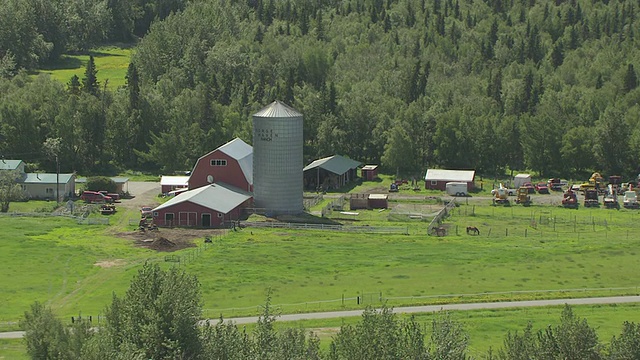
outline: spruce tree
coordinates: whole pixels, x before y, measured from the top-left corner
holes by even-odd
[[[638,86],[638,81],[636,73],[633,64],[628,64],[627,72],[626,72],[624,80],[624,86],[623,88],[625,93],[627,93],[634,89]]]
[[[82,90],[86,92],[95,96],[98,96],[99,90],[99,83],[97,80],[97,72],[94,59],[92,55],[90,55],[88,63],[87,63],[84,76],[82,80]]]

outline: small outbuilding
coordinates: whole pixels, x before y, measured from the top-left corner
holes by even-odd
[[[368,181],[372,181],[378,177],[378,172],[377,174],[378,169],[378,165],[366,165],[361,168],[361,176],[364,180]]]
[[[161,226],[201,227],[208,228],[222,226],[225,222],[238,220],[242,214],[242,209],[249,206],[252,199],[252,194],[226,184],[218,182],[184,192],[152,210],[153,218],[156,225]]]
[[[466,183],[468,191],[472,191],[474,188],[475,170],[457,170],[435,169],[428,169],[425,176],[425,189],[429,189],[446,191],[446,184],[452,182],[459,182]]]
[[[314,190],[321,188],[324,190],[340,188],[349,182],[357,179],[357,169],[363,163],[339,155],[335,155],[313,161],[303,169],[304,183],[305,189]]]
[[[172,191],[181,189],[188,188],[189,176],[167,176],[163,175],[160,180],[161,190],[162,194],[167,194]]]
[[[369,194],[368,199],[368,207],[371,209],[387,209],[388,207],[388,195],[386,194]]]

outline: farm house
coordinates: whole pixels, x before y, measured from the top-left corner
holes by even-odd
[[[238,220],[242,213],[242,209],[250,205],[252,198],[252,194],[222,183],[214,183],[184,192],[152,210],[154,223],[160,226],[202,227],[206,228],[222,226],[226,222]]]
[[[29,199],[56,199],[56,187],[59,194],[60,200],[74,195],[75,191],[75,174],[39,173],[25,173],[25,163],[21,160],[10,160],[0,159],[0,171],[18,171],[21,176],[17,181]]]
[[[468,192],[474,189],[475,170],[456,170],[434,169],[428,169],[425,176],[425,189],[429,189],[445,191],[446,189],[446,184],[450,182],[463,182],[467,184]]]
[[[357,169],[362,163],[339,155],[335,155],[313,161],[303,169],[305,189],[314,190],[321,186],[324,189],[335,189],[343,186],[349,182],[357,179]]]
[[[196,189],[209,184],[221,182],[225,183],[245,191],[253,191],[253,148],[241,139],[237,138],[204,155],[198,159],[192,171],[188,181],[188,185],[189,189]]]
[[[75,174],[69,174],[40,173],[25,173],[20,183],[22,188],[30,199],[55,199],[56,187],[57,187],[61,199],[72,197],[75,192]]]

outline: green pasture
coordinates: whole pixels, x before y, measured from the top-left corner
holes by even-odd
[[[534,331],[542,330],[548,326],[555,326],[559,324],[563,306],[542,307],[490,310],[456,311],[449,313],[452,319],[461,323],[469,335],[469,354],[478,358],[482,358],[490,348],[496,350],[503,346],[503,341],[508,331],[521,333],[527,324],[531,321]],[[618,337],[622,330],[622,326],[625,321],[640,323],[640,304],[572,306],[575,316],[585,318],[591,327],[595,328],[599,338],[604,343],[608,343],[614,335]],[[321,320],[309,320],[289,322],[276,321],[276,329],[297,328],[309,329],[321,339],[321,348],[328,349],[331,339],[342,325],[354,325],[361,319],[358,317],[351,317]],[[429,335],[431,323],[437,314],[427,313],[414,315],[415,320],[424,326],[423,331]],[[410,316],[405,314],[397,316],[404,318]],[[253,325],[248,325],[248,330],[253,329]]]
[[[27,354],[25,345],[22,339],[0,339],[0,360],[26,360],[31,358]]]
[[[63,55],[59,61],[55,64],[46,68],[40,69],[35,74],[43,73],[47,73],[54,79],[66,85],[74,74],[81,80],[84,76],[86,65],[89,59],[89,55],[93,55],[97,71],[97,78],[102,88],[107,82],[107,88],[113,90],[125,85],[125,78],[132,53],[132,48],[128,47],[104,47],[90,51],[89,54],[79,55]]]
[[[1,216],[0,221],[4,230],[0,235],[0,256],[5,274],[1,294],[0,323],[10,324],[18,320],[31,303],[36,300],[50,304],[61,317],[100,314],[114,292],[122,294],[141,263],[155,260],[166,266],[181,266],[198,276],[202,286],[205,316],[215,318],[258,314],[267,288],[273,289],[273,304],[286,313],[360,308],[385,302],[391,306],[437,303],[634,294],[638,292],[636,275],[640,269],[637,259],[640,240],[637,236],[640,213],[626,210],[588,209],[569,210],[556,207],[503,207],[460,205],[443,224],[448,230],[448,237],[426,236],[427,222],[389,222],[382,219],[372,220],[371,224],[406,227],[410,235],[363,234],[323,231],[245,228],[214,239],[207,249],[200,240],[197,247],[171,253],[181,258],[181,262],[165,262],[165,254],[136,247],[132,241],[119,238],[116,233],[133,231],[127,220],[139,216],[135,211],[120,211],[110,217],[110,225],[80,225],[68,218]],[[468,236],[464,230],[470,224],[481,229],[481,236]]]

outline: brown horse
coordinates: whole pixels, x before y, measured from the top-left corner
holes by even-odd
[[[470,235],[480,235],[480,232],[478,228],[474,226],[468,226],[466,229],[467,234]]]

